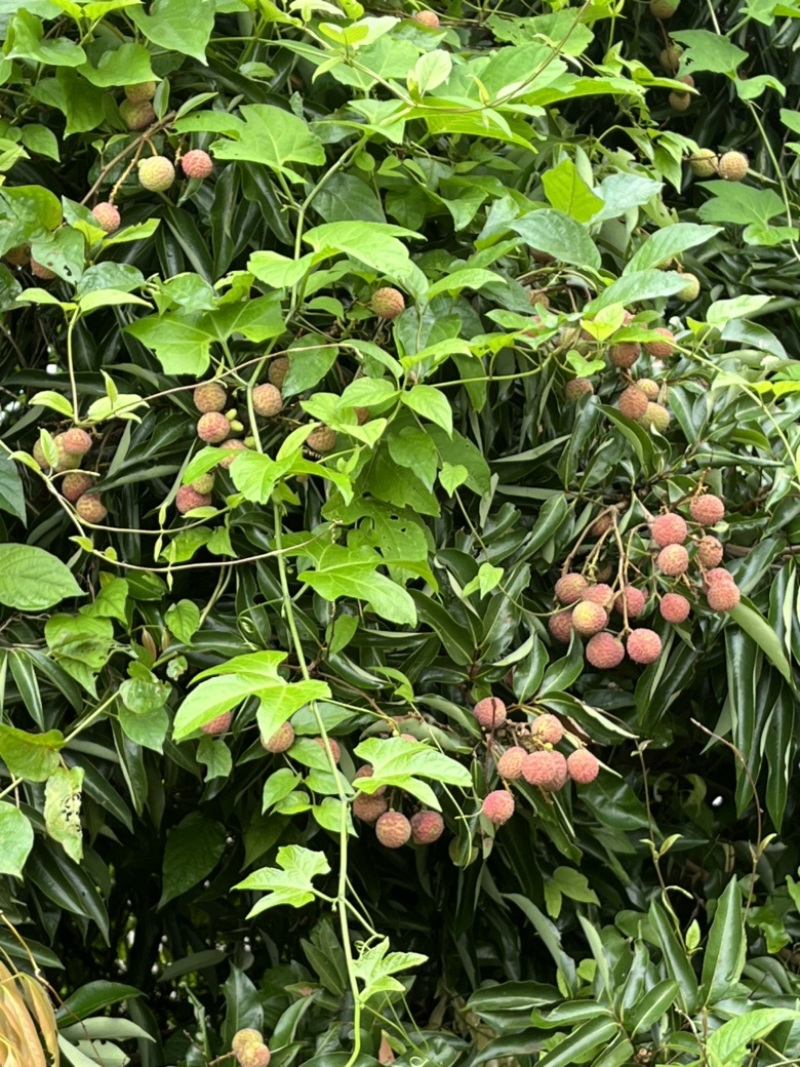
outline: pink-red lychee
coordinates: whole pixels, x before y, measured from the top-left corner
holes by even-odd
[[[716,581],[709,585],[706,592],[706,598],[709,606],[712,610],[722,612],[729,612],[739,604],[741,596],[738,586],[732,581]]]
[[[507,712],[505,703],[497,697],[488,697],[479,701],[473,708],[473,714],[481,727],[487,730],[500,728],[506,720]]]
[[[95,205],[91,212],[101,229],[109,234],[113,233],[119,228],[121,221],[120,213],[114,204],[104,201]]]
[[[555,745],[559,743],[563,737],[565,731],[562,723],[556,716],[550,713],[544,713],[537,716],[531,726],[531,736],[537,741],[542,744],[548,744]]]
[[[86,492],[75,502],[75,508],[77,515],[87,523],[96,524],[101,523],[106,518],[108,513],[106,508],[103,504],[100,495],[94,492]]]
[[[582,598],[583,591],[587,588],[589,584],[586,578],[582,574],[572,572],[564,575],[556,581],[555,590],[556,598],[563,604],[573,604]]]
[[[672,593],[667,593],[661,600],[659,607],[661,616],[668,622],[674,625],[680,624],[688,618],[691,608],[690,602],[686,598],[680,594]]]
[[[193,401],[198,411],[202,413],[223,412],[227,404],[227,392],[220,383],[213,381],[202,383],[195,387],[193,394]]]
[[[441,837],[444,830],[444,821],[440,813],[428,810],[415,813],[410,820],[413,843],[419,845],[429,845],[434,843]]]
[[[667,576],[674,577],[685,573],[688,568],[689,560],[687,549],[683,545],[671,544],[661,550],[658,554],[656,564],[661,573]]]
[[[724,552],[721,542],[713,536],[707,535],[698,542],[696,556],[697,561],[705,568],[717,568],[722,561]]]
[[[333,450],[336,444],[337,436],[336,431],[329,427],[325,426],[319,426],[311,432],[306,440],[307,447],[317,453],[324,454]]]
[[[612,364],[621,369],[630,369],[639,358],[641,354],[641,345],[637,342],[620,342],[609,347],[609,357]]]
[[[85,431],[79,428],[73,427],[57,436],[57,441],[64,450],[71,455],[83,456],[92,448],[92,440],[89,434]]]
[[[522,763],[527,753],[525,749],[520,746],[513,746],[505,751],[497,761],[496,766],[497,771],[501,778],[508,780],[515,780],[521,777],[522,771]]]
[[[652,332],[659,336],[655,339],[645,342],[644,347],[646,352],[654,358],[663,359],[670,357],[674,351],[676,343],[674,335],[668,328],[662,327],[657,327]]]
[[[180,486],[176,494],[175,501],[175,506],[180,514],[185,514],[197,508],[206,507],[210,505],[212,501],[211,495],[198,493],[191,485]]]
[[[587,644],[585,652],[586,658],[591,665],[599,669],[613,669],[621,663],[625,655],[625,648],[621,641],[608,632],[600,632],[593,636]]]
[[[225,733],[229,728],[233,717],[231,712],[226,712],[221,714],[209,722],[205,723],[201,728],[202,732],[208,735],[215,736]]]
[[[402,847],[409,841],[412,831],[409,820],[399,811],[387,811],[379,817],[375,825],[376,835],[380,843],[386,847],[394,849]]]
[[[482,805],[482,814],[494,825],[502,825],[514,815],[515,803],[513,795],[505,789],[491,791],[484,799]]]
[[[61,489],[62,493],[66,499],[74,503],[81,496],[92,488],[94,481],[92,477],[83,473],[79,472],[67,474],[61,482]]]
[[[648,664],[653,662],[661,655],[662,645],[660,637],[653,630],[642,628],[633,631],[628,637],[626,644],[627,653],[631,660],[639,664]]]
[[[371,309],[378,317],[391,320],[399,316],[405,308],[405,300],[403,294],[397,289],[390,287],[384,287],[375,291],[372,296],[370,302]]]
[[[340,762],[341,754],[339,743],[334,738],[330,737],[327,738],[327,744],[325,738],[321,737],[315,737],[314,741],[321,747],[324,752],[329,748],[334,762],[338,764]]]
[[[721,521],[725,514],[725,507],[723,502],[719,497],[712,494],[707,494],[695,498],[691,501],[689,510],[693,519],[704,526],[712,526]]]
[[[205,179],[212,173],[213,167],[213,162],[210,156],[204,150],[194,149],[187,152],[181,159],[181,167],[185,176],[191,179]]]
[[[610,609],[614,598],[613,588],[604,582],[593,586],[589,586],[581,595],[581,600],[597,604],[606,609]]]
[[[548,628],[552,636],[558,641],[562,643],[568,644],[570,640],[572,629],[572,611],[562,611],[551,615],[548,619]]]
[[[710,585],[717,582],[733,582],[734,580],[729,571],[721,567],[714,567],[705,574],[704,579],[707,585]]]
[[[229,434],[231,429],[229,420],[220,412],[212,411],[202,415],[197,424],[196,431],[199,438],[209,444],[218,444],[225,440]]]
[[[273,385],[280,389],[282,388],[290,367],[290,362],[288,357],[277,357],[269,362],[268,369],[268,378]]]
[[[352,807],[354,816],[366,823],[373,824],[388,810],[388,800],[384,795],[370,794],[360,792],[353,798]]]
[[[265,383],[256,387],[252,392],[253,407],[256,413],[263,417],[273,417],[281,412],[283,405],[282,395],[277,387],[269,383]]]
[[[228,439],[220,447],[220,451],[224,454],[224,458],[220,459],[219,466],[227,470],[237,457],[238,453],[244,451],[249,451],[244,442],[238,439]]]
[[[578,784],[583,785],[589,784],[597,778],[600,767],[599,762],[593,754],[585,749],[577,749],[571,753],[567,759],[567,766],[570,778]]]
[[[604,629],[608,622],[607,612],[598,604],[583,600],[574,607],[572,614],[572,625],[576,632],[583,636],[591,636]]]
[[[554,750],[544,750],[528,754],[523,762],[522,774],[524,778],[528,783],[544,790],[553,792],[562,789],[568,780],[568,773],[567,762],[562,753]]]
[[[681,516],[670,513],[660,515],[654,519],[650,526],[651,537],[659,547],[663,548],[670,545],[683,545],[688,535],[688,529],[686,523]]]
[[[634,386],[628,386],[620,396],[618,402],[618,406],[620,411],[625,417],[635,421],[641,418],[647,410],[648,400],[644,392]]]
[[[647,601],[645,594],[639,588],[632,586],[626,586],[625,590],[615,597],[614,608],[619,614],[623,614],[623,601],[627,612],[628,618],[637,618],[641,616],[645,609]]]
[[[591,381],[585,378],[576,378],[568,381],[565,386],[565,396],[568,401],[577,401],[580,397],[594,394],[594,387]]]
[[[413,20],[424,27],[436,29],[440,26],[439,16],[433,11],[425,9],[415,12],[412,16]]]
[[[276,754],[286,751],[291,747],[295,739],[295,732],[290,722],[286,720],[271,737],[267,738],[261,737],[260,740],[263,748],[269,753]]]

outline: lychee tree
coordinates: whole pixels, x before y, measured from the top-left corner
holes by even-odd
[[[389,3],[370,11],[354,0],[256,5],[236,0],[8,4],[0,16],[4,97],[0,198],[2,412],[0,590],[0,909],[0,947],[15,963],[0,984],[17,992],[17,968],[31,971],[23,1034],[0,996],[0,1054],[84,1066],[136,1056],[141,1064],[355,1067],[397,1061],[450,1066],[513,1058],[523,1066],[776,1063],[800,1058],[793,943],[800,937],[792,780],[796,763],[798,455],[796,117],[799,5],[766,2],[535,4]]]

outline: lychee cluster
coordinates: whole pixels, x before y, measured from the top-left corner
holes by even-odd
[[[371,794],[358,790],[352,802],[353,815],[360,821],[374,826],[377,840],[386,848],[397,849],[409,843],[420,846],[430,846],[440,839],[445,829],[444,817],[437,811],[426,809],[418,810],[409,818],[400,810],[390,810],[390,798],[385,787],[380,787]],[[357,770],[353,781],[373,776],[373,768],[367,764]],[[399,791],[393,790],[396,798]],[[409,735],[401,735],[413,740]]]
[[[67,472],[59,485],[64,498],[74,505],[77,516],[87,524],[94,525],[102,523],[109,514],[99,493],[94,491],[95,477],[79,469],[94,444],[89,433],[78,427],[73,427],[54,436],[53,441],[57,454],[55,464],[51,467],[46,455],[42,440],[37,440],[32,449],[33,456],[41,470],[51,470],[55,473]]]
[[[174,183],[176,174],[174,163],[166,156],[155,154],[137,163],[139,184],[150,192],[166,192]],[[188,179],[203,180],[209,176],[213,169],[213,161],[205,151],[197,149],[189,151],[180,158],[180,166],[183,173]],[[137,107],[151,107],[147,105],[131,105]],[[143,124],[148,125],[152,118]]]

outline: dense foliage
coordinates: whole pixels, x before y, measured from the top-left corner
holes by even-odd
[[[800,647],[800,347],[797,328],[800,3],[753,0],[449,1],[425,9],[389,0],[367,9],[357,0],[4,0],[0,5],[0,256],[1,364],[0,543],[0,1064],[209,1065],[272,1067],[517,1063],[522,1067],[785,1064],[800,1060],[797,768]]]

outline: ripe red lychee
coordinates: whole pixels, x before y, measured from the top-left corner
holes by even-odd
[[[92,492],[86,492],[75,502],[75,510],[79,517],[85,521],[92,524],[99,524],[106,518],[108,513],[106,508],[103,504],[99,494]]]
[[[220,412],[213,411],[203,414],[197,423],[196,431],[199,438],[208,444],[218,444],[225,440],[231,429],[229,420]]]
[[[581,599],[592,603],[597,604],[606,609],[610,609],[614,598],[613,588],[605,583],[600,583],[593,586],[589,586],[582,594]]]
[[[705,526],[712,526],[721,521],[725,514],[725,507],[723,502],[719,497],[712,494],[707,494],[692,499],[689,509],[692,517],[695,521]]]
[[[441,837],[444,830],[444,821],[440,813],[433,811],[421,811],[414,814],[410,820],[413,843],[419,845],[429,845],[434,843]]]
[[[736,151],[730,151],[725,153],[719,158],[718,167],[718,172],[720,177],[727,181],[740,181],[747,175],[749,167],[749,161],[747,156],[743,153]]]
[[[260,742],[263,748],[269,753],[276,754],[287,751],[292,745],[295,739],[295,732],[290,722],[286,720],[271,737],[267,738],[261,737]]]
[[[614,603],[614,608],[619,614],[623,614],[623,598],[624,600],[628,618],[638,618],[644,612],[646,605],[646,596],[641,590],[633,586],[627,586],[623,593],[618,594]]]
[[[155,95],[157,84],[154,80],[146,82],[138,83],[125,86],[124,91],[125,97],[130,101],[134,103],[139,103],[152,100]]]
[[[401,812],[393,811],[387,811],[377,819],[375,828],[377,837],[380,843],[386,847],[394,849],[399,848],[406,844],[410,838],[412,832],[410,822]]]
[[[92,440],[89,434],[85,431],[74,427],[58,435],[57,440],[66,452],[72,455],[83,456],[92,448]]]
[[[257,414],[264,417],[273,417],[281,412],[283,405],[282,397],[278,388],[271,384],[265,383],[254,388],[252,396],[254,409]]]
[[[61,489],[62,493],[66,499],[74,503],[78,498],[91,489],[94,483],[94,479],[89,475],[82,473],[70,473],[65,476],[61,483]]]
[[[722,612],[729,612],[739,604],[741,596],[738,586],[732,581],[715,581],[708,585],[706,596],[708,605],[712,610]]]
[[[600,632],[593,636],[587,644],[585,652],[586,658],[591,665],[599,669],[613,669],[621,663],[625,655],[625,648],[621,641],[608,632]]]
[[[660,388],[658,383],[652,379],[643,378],[634,381],[634,387],[644,393],[649,401],[654,402],[658,399]]]
[[[679,7],[680,0],[650,0],[649,8],[652,15],[659,20],[666,20],[672,17]]]
[[[541,744],[557,745],[563,737],[565,731],[562,723],[556,716],[550,713],[544,713],[537,716],[531,726],[531,736]]]
[[[223,386],[217,382],[212,381],[202,383],[195,387],[193,394],[193,402],[200,413],[223,412],[227,404],[227,393]]]
[[[119,228],[121,221],[120,213],[114,204],[104,201],[95,205],[91,212],[101,229],[110,234],[114,232]]]
[[[688,570],[689,560],[687,549],[682,545],[672,544],[662,549],[658,554],[656,564],[661,573],[670,577],[675,577],[684,573]]]
[[[580,601],[572,611],[572,626],[581,636],[591,636],[604,629],[608,622],[607,612],[599,605],[588,601]]]
[[[639,664],[648,664],[654,662],[660,654],[662,649],[661,639],[653,630],[642,628],[633,631],[628,637],[626,644],[627,654],[635,662]]]
[[[670,357],[675,349],[676,342],[672,331],[664,327],[658,327],[654,329],[653,333],[658,335],[658,339],[647,341],[644,345],[645,351],[654,358],[663,359]]]
[[[171,161],[163,156],[153,156],[138,162],[138,176],[140,184],[149,191],[160,192],[168,190],[173,184],[175,177],[174,167]]]
[[[318,426],[309,435],[306,441],[308,448],[315,452],[323,454],[327,453],[333,450],[336,444],[337,437],[336,431],[326,426]]]
[[[657,516],[650,525],[650,534],[657,545],[662,548],[671,545],[681,545],[685,542],[688,535],[688,529],[683,517],[670,513]]]
[[[481,727],[486,730],[499,728],[506,721],[507,715],[506,704],[498,697],[487,697],[476,703],[473,709],[473,714]]]
[[[621,369],[628,369],[633,366],[641,354],[641,345],[637,342],[619,342],[609,348],[609,357],[612,364]]]
[[[551,615],[548,619],[548,628],[552,636],[558,641],[562,643],[569,644],[572,630],[572,611],[562,611]]]
[[[175,506],[180,514],[185,514],[197,508],[205,507],[210,505],[212,501],[211,495],[207,494],[200,494],[193,489],[191,485],[184,485],[179,488],[176,494],[175,501]]]
[[[238,453],[249,450],[242,440],[236,439],[228,439],[220,447],[220,451],[224,454],[224,458],[220,459],[219,466],[225,469],[229,469],[231,465],[237,457]]]
[[[522,774],[525,780],[530,784],[547,791],[557,791],[563,788],[568,779],[568,773],[567,762],[562,753],[554,750],[544,750],[528,754],[523,762]]]
[[[662,598],[659,607],[661,616],[668,622],[675,625],[682,623],[688,618],[691,608],[690,602],[684,596],[674,593],[667,593]]]
[[[734,580],[731,574],[725,568],[719,567],[715,567],[708,571],[704,576],[706,585],[711,585],[718,582],[733,582]]]
[[[566,574],[559,578],[555,585],[555,594],[557,599],[563,604],[572,604],[580,600],[584,591],[589,584],[586,578],[578,573],[572,572]]]
[[[565,386],[565,396],[568,401],[575,401],[585,395],[592,395],[594,392],[594,387],[590,380],[586,378],[575,378],[567,382]]]
[[[56,273],[48,268],[31,256],[30,261],[30,268],[33,275],[42,280],[53,280],[57,277]]]
[[[585,749],[577,749],[570,754],[567,759],[567,766],[570,778],[577,784],[584,785],[589,784],[597,778],[600,767],[599,762],[593,754]]]
[[[723,557],[723,547],[720,541],[714,537],[709,535],[704,537],[698,542],[696,556],[697,561],[705,568],[717,568],[722,561]]]
[[[200,729],[207,735],[216,736],[225,733],[229,728],[233,717],[231,712],[226,712],[221,714],[209,722],[205,723]]]
[[[484,799],[482,805],[482,814],[494,825],[498,826],[504,824],[514,815],[515,803],[513,795],[505,789],[491,791]]]
[[[210,156],[204,150],[194,149],[186,153],[181,159],[181,167],[185,176],[191,179],[205,179],[212,173],[213,167],[213,162]]]
[[[325,753],[329,745],[334,762],[338,764],[340,760],[341,754],[339,743],[334,738],[330,737],[327,738],[327,746],[325,738],[321,737],[315,737],[314,740],[322,749]]]
[[[283,385],[291,363],[287,357],[277,357],[269,362],[268,369],[268,376],[271,383],[275,386],[280,389]]]
[[[352,807],[354,816],[364,822],[371,824],[375,823],[382,815],[388,811],[388,800],[384,795],[370,794],[360,792],[353,798]]]
[[[508,780],[515,780],[521,777],[522,771],[522,762],[527,754],[525,749],[520,746],[513,746],[505,751],[496,763],[496,769],[501,778]]]
[[[641,418],[647,410],[648,400],[645,394],[634,386],[628,386],[620,396],[618,402],[618,406],[620,411],[625,417],[635,421]]]
[[[428,10],[421,10],[414,13],[412,17],[417,23],[428,28],[437,29],[440,25],[440,21],[438,16],[435,12]]]
[[[125,99],[119,106],[120,115],[129,130],[141,130],[150,125],[156,118],[154,109],[150,101],[135,102]]]
[[[371,310],[381,318],[391,320],[399,316],[405,308],[405,300],[403,294],[397,289],[390,287],[383,287],[373,292],[370,302]]]

